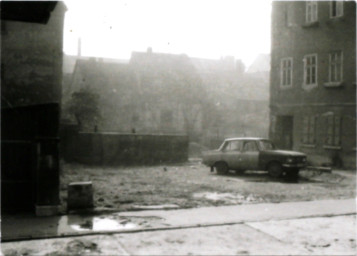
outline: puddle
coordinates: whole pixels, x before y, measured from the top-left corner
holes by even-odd
[[[213,201],[223,201],[227,203],[237,204],[247,202],[251,202],[262,201],[262,199],[254,197],[253,195],[244,196],[240,194],[227,193],[207,192],[199,192],[201,193],[196,193],[192,196],[195,198],[202,198]]]
[[[127,218],[120,217],[115,215],[89,216],[84,217],[79,215],[67,215],[69,216],[64,216],[59,220],[57,233],[61,234],[66,233],[70,233],[74,231],[78,232],[85,231],[110,231],[134,229],[139,227],[138,224],[131,221]]]
[[[59,236],[65,236],[70,234],[108,231],[111,232],[139,229],[148,229],[156,227],[161,227],[165,225],[165,219],[158,216],[146,216],[124,215],[118,212],[119,213],[114,213],[98,215],[81,215],[75,214],[60,216],[41,217],[25,216],[11,216],[7,217],[1,216],[1,237],[2,241],[10,241],[15,239],[34,238],[39,238]]]
[[[95,217],[90,220],[86,220],[85,222],[78,224],[74,224],[70,225],[71,228],[77,231],[108,231],[119,230],[132,229],[137,227],[137,225],[136,224],[124,221],[120,222],[119,220],[116,220],[108,218],[99,217]]]
[[[157,225],[162,222],[162,218],[153,216],[142,217],[132,216],[120,216],[117,214],[109,214],[111,215],[92,216],[88,216],[72,215],[64,216],[59,220],[58,225],[57,233],[61,234],[66,233],[88,231],[114,231],[127,230],[139,228],[149,228]]]

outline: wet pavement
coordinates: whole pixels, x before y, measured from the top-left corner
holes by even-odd
[[[109,234],[170,229],[175,229],[191,227],[236,224],[248,222],[256,222],[314,217],[320,217],[356,214],[356,199],[345,199],[343,200],[326,200],[316,201],[261,204],[239,205],[173,210],[157,210],[130,212],[124,212],[92,215],[84,214],[73,214],[61,216],[43,217],[36,217],[28,215],[3,215],[1,220],[2,230],[2,241],[23,240],[72,236],[95,235],[104,233]]]
[[[153,216],[120,216],[120,213],[110,213],[112,214],[92,215],[87,214],[83,215],[73,214],[69,215],[45,217],[37,217],[30,215],[2,215],[2,241],[23,240],[47,238],[93,234],[97,234],[103,232],[118,232],[130,230],[134,230],[152,228],[153,226],[158,227],[162,221],[161,217]]]
[[[106,234],[75,237],[69,237],[49,239],[41,239],[29,241],[11,242],[1,243],[3,255],[15,256],[22,255],[44,255],[48,256],[69,255],[356,255],[356,215],[323,217],[282,220],[248,222],[240,224],[223,225],[165,230],[161,230],[130,233]]]

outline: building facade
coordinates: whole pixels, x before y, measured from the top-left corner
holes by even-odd
[[[269,66],[257,64],[258,70],[253,70],[249,73],[244,71],[244,66],[242,62],[231,57],[226,57],[219,59],[192,58],[184,54],[171,54],[154,52],[150,48],[145,52],[133,52],[131,57],[128,61],[78,56],[73,68],[73,73],[68,73],[68,78],[63,91],[64,110],[62,116],[74,124],[73,113],[67,115],[66,107],[71,99],[73,94],[85,88],[96,93],[99,97],[98,106],[101,118],[97,123],[88,122],[81,127],[81,131],[92,131],[109,132],[130,133],[134,131],[139,134],[169,134],[188,135],[191,141],[197,142],[209,147],[217,147],[225,137],[249,136],[256,136],[267,137],[269,122],[268,104],[269,90]]]
[[[202,117],[200,104],[196,102],[201,91],[199,90],[200,80],[195,74],[194,69],[188,57],[184,55],[155,53],[149,52],[133,52],[131,59],[126,64],[99,58],[78,59],[75,65],[73,73],[69,83],[65,87],[64,107],[69,104],[65,101],[71,101],[71,95],[83,89],[88,90],[98,95],[99,118],[96,124],[88,122],[80,128],[84,131],[92,131],[95,125],[100,132],[109,132],[151,134],[186,134],[190,132],[194,135],[201,132],[202,127],[201,122]]]
[[[62,57],[63,25],[66,8],[63,2],[47,1],[1,1],[1,177],[1,193],[2,211],[9,210],[24,210],[35,211],[39,215],[56,213],[59,203],[59,154],[58,150],[62,76]]]
[[[331,165],[349,167],[355,167],[356,155],[356,36],[356,3],[352,1],[277,1],[273,3],[272,16],[272,42],[270,88],[270,136],[280,148],[299,150],[307,153],[309,162],[315,165]]]

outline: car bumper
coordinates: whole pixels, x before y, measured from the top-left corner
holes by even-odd
[[[306,164],[302,163],[298,163],[300,164],[283,164],[282,166],[287,169],[300,168],[298,169],[306,167]]]

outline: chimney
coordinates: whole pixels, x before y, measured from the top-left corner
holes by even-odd
[[[78,38],[78,43],[77,48],[78,46],[77,51],[77,57],[81,57],[81,48],[82,44],[81,41],[81,37]]]
[[[152,53],[152,47],[148,47],[147,49],[147,53],[150,54]]]

